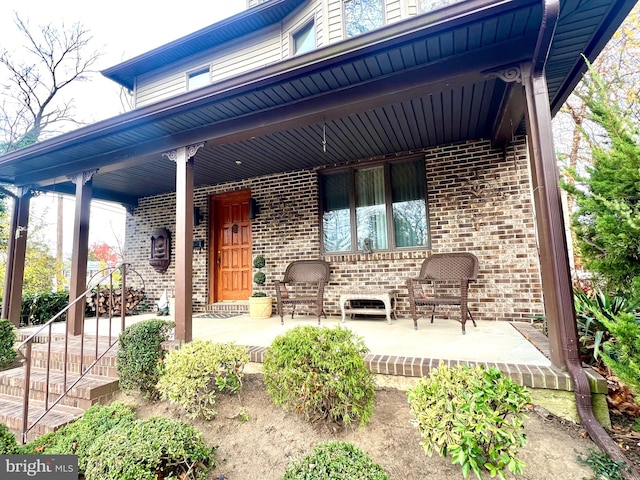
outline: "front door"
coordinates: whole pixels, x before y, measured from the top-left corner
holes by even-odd
[[[212,196],[210,199],[211,225],[210,237],[212,246],[210,263],[212,271],[209,277],[212,284],[210,290],[214,295],[211,302],[230,300],[247,300],[251,293],[251,223],[249,219],[249,207],[250,191],[247,190]]]

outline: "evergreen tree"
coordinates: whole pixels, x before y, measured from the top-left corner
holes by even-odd
[[[572,223],[577,240],[577,245],[586,269],[603,282],[603,287],[619,294],[637,297],[640,293],[640,149],[637,125],[620,108],[610,95],[609,88],[601,76],[589,64],[589,74],[585,79],[586,91],[581,97],[588,109],[588,119],[598,128],[581,130],[589,142],[593,162],[583,173],[574,169],[569,172],[573,183],[567,182],[563,186],[575,200],[575,210],[572,216]]]

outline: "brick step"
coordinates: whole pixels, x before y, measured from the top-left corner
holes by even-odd
[[[103,376],[87,375],[79,381],[77,385],[66,395],[61,399],[60,404],[62,405],[86,409],[97,403],[106,403],[113,398],[118,389],[118,379]],[[21,399],[24,391],[25,374],[24,367],[20,367],[0,372],[0,394],[10,395]],[[39,401],[44,401],[46,384],[46,370],[32,367],[29,392],[29,398]],[[55,401],[63,391],[63,384],[64,377],[61,371],[51,370],[49,380],[49,402]],[[77,380],[78,374],[67,372],[67,386]]]
[[[32,368],[46,368],[48,362],[52,370],[63,371],[65,358],[65,347],[64,342],[56,342],[49,344],[35,344],[32,346],[31,361]],[[81,358],[83,370],[94,361],[96,357],[95,339],[89,338],[85,343],[83,354],[80,356],[80,348],[79,341],[73,339],[69,341],[67,360],[67,371],[78,373],[80,369]],[[101,375],[109,377],[117,378],[116,361],[118,346],[117,344],[110,348],[92,369],[90,373],[94,375]],[[98,345],[98,355],[102,354],[108,347],[107,341],[101,340]]]
[[[81,417],[84,412],[84,409],[57,405],[38,422],[29,433],[26,441],[30,441],[36,437],[55,430]],[[6,424],[15,435],[19,442],[21,441],[23,403],[21,398],[0,394],[0,422]],[[30,401],[28,422],[30,426],[44,411],[43,402],[34,401]]]
[[[206,306],[206,313],[209,314],[224,316],[229,316],[245,314],[249,314],[249,305],[248,300],[246,301],[220,302],[213,303]]]

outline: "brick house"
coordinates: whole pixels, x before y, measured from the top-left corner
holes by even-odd
[[[552,365],[571,371],[576,384],[585,386],[578,360],[569,264],[550,121],[576,86],[586,68],[581,53],[593,61],[636,2],[632,0],[472,0],[431,2],[420,0],[248,0],[248,10],[103,71],[104,75],[134,92],[135,110],[0,157],[0,179],[18,187],[2,316],[18,321],[26,238],[18,227],[27,226],[29,199],[35,189],[76,194],[77,203],[71,295],[83,292],[90,198],[120,202],[128,207],[126,260],[145,277],[149,296],[156,299],[165,288],[175,293],[176,336],[187,341],[192,337],[192,314],[222,301],[248,298],[252,288],[251,258],[261,254],[267,259],[268,290],[292,259],[323,258],[331,264],[331,281],[326,293],[328,314],[338,314],[338,292],[370,285],[400,288],[399,314],[408,316],[403,281],[417,273],[424,258],[436,252],[470,251],[480,259],[480,276],[471,293],[474,317],[483,320],[525,320],[542,312],[547,316]],[[159,227],[171,231],[171,257],[167,270],[160,274],[149,264],[150,238]],[[70,314],[69,333],[77,334],[83,313],[77,308]],[[365,252],[365,239],[373,248]]]

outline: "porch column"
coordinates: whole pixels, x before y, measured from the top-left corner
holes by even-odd
[[[76,174],[69,178],[76,184],[74,228],[72,242],[73,246],[69,297],[69,301],[73,302],[79,296],[84,293],[87,287],[86,283],[90,214],[90,205],[92,197],[92,179],[97,170],[92,170]],[[79,301],[68,311],[67,334],[72,335],[80,335],[83,330],[83,326],[85,307],[85,301]]]
[[[30,200],[33,194],[32,190],[28,187],[20,187],[17,196],[14,200],[14,204],[9,235],[5,279],[4,297],[2,307],[2,317],[10,320],[13,325],[19,327],[21,309],[26,253],[28,224]]]
[[[176,222],[175,245],[175,309],[174,316],[176,324],[175,331],[175,338],[189,343],[192,339],[192,310],[193,240],[193,158],[197,151],[205,144],[201,143],[196,145],[182,147],[162,154],[176,162]]]
[[[552,365],[565,369],[567,358],[579,358],[577,335],[568,249],[559,182],[560,177],[554,149],[548,91],[545,76],[534,73],[531,65],[522,66],[522,82],[525,88],[526,102],[525,118],[529,142],[529,152],[532,175],[536,222],[539,240],[541,273]],[[563,335],[571,329],[575,331],[574,335]],[[567,345],[563,345],[563,338],[567,339]]]

